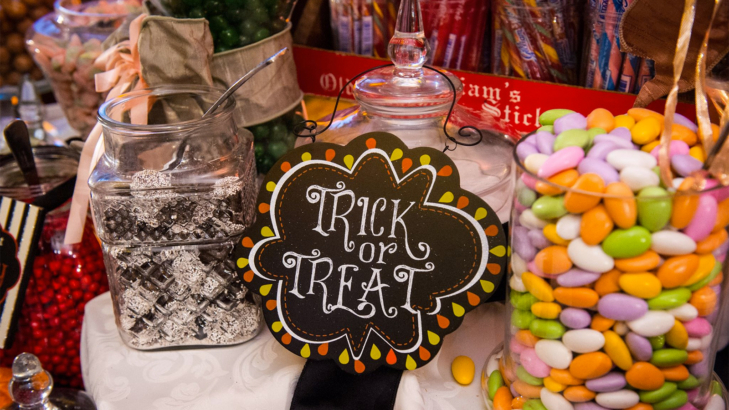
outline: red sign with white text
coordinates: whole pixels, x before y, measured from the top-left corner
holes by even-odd
[[[463,82],[463,94],[459,104],[480,118],[484,124],[488,124],[499,131],[512,135],[530,132],[539,126],[537,119],[541,113],[549,109],[560,108],[570,109],[586,114],[596,108],[602,107],[607,109],[616,115],[624,113],[633,106],[635,95],[541,82],[508,77],[451,70]],[[348,80],[365,70],[389,62],[384,60],[300,46],[294,46],[294,55],[297,68],[299,85],[304,93],[335,97]],[[692,119],[695,119],[695,105],[679,103],[676,111]],[[659,100],[647,107],[662,113],[665,101]],[[343,98],[354,98],[349,88],[343,95]]]

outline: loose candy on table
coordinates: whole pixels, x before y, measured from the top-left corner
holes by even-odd
[[[717,320],[723,258],[729,246],[729,189],[716,189],[718,182],[710,178],[705,184],[708,193],[692,193],[695,181],[689,174],[700,168],[705,154],[698,141],[695,124],[684,118],[675,123],[669,153],[674,182],[665,188],[658,172],[659,137],[663,127],[663,115],[644,109],[631,109],[627,115],[614,116],[606,110],[595,110],[586,117],[568,110],[554,110],[543,114],[545,127],[517,147],[517,154],[526,169],[517,184],[516,207],[513,247],[511,294],[513,334],[507,384],[511,381],[512,408],[559,410],[590,410],[613,409],[648,410],[695,409],[690,401],[698,398],[700,383],[709,373],[707,356],[714,336],[713,323]]]

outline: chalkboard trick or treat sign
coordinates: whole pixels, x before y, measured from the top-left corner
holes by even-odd
[[[285,154],[266,176],[257,201],[258,213],[256,224],[246,233],[236,248],[236,265],[247,286],[262,297],[264,317],[275,338],[291,352],[312,360],[333,360],[346,371],[357,374],[370,372],[383,365],[411,370],[427,364],[440,349],[444,336],[459,327],[465,313],[487,300],[498,285],[505,270],[508,249],[502,227],[494,211],[479,197],[460,188],[458,171],[448,156],[432,148],[409,148],[392,134],[378,132],[359,136],[345,146],[325,143],[308,144]]]

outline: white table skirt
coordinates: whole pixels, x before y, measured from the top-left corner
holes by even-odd
[[[86,304],[81,345],[82,371],[86,388],[96,402],[98,410],[283,410],[289,408],[294,389],[305,360],[292,354],[277,343],[266,328],[251,341],[237,346],[218,348],[147,352],[137,351],[125,346],[118,335],[113,315],[110,295],[106,292]],[[461,328],[445,338],[442,350],[429,365],[414,371],[406,371],[402,377],[395,406],[396,410],[432,410],[484,409],[480,386],[480,372],[487,356],[501,341],[504,335],[503,318],[504,308],[502,304],[491,303],[482,306],[467,315]],[[460,386],[453,380],[450,368],[452,360],[459,355],[468,355],[476,363],[476,377],[469,386]]]

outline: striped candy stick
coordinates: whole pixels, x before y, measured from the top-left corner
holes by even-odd
[[[372,3],[373,33],[373,51],[375,56],[383,58],[387,56],[387,48],[389,37],[386,37],[387,27],[387,19],[386,15],[387,1],[379,0],[374,0]]]
[[[566,83],[568,79],[558,53],[553,31],[554,12],[551,7],[546,1],[540,0],[524,0],[524,3],[527,8],[529,15],[529,21],[534,29],[544,63],[555,81],[559,83]]]
[[[639,68],[643,58],[641,58],[632,54],[626,53],[624,58],[623,65],[621,69],[620,79],[617,90],[621,92],[633,92],[637,83]]]

